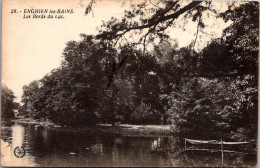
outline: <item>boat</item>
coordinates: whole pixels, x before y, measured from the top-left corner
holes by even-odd
[[[238,145],[249,144],[249,142],[228,142],[224,141],[212,140],[199,140],[185,139],[185,144],[186,142],[186,141],[192,144],[197,145],[204,145],[202,144],[208,145],[206,144],[212,145],[210,144],[215,145],[219,145],[223,144],[224,145]]]

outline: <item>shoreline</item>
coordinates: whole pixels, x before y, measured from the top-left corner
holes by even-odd
[[[47,122],[43,122],[27,119],[19,118],[15,118],[17,119],[12,119],[9,121],[20,123],[38,125],[51,130],[60,131],[80,132],[82,131],[90,133],[97,134],[101,133],[101,134],[105,133],[112,134],[117,134],[125,136],[147,136],[145,137],[154,136],[167,136],[172,135],[174,134],[174,130],[173,130],[171,125],[139,125],[125,124],[121,124],[118,126],[111,126],[111,124],[97,124],[96,126],[84,127],[61,126],[58,125],[53,123]]]
[[[98,124],[94,126],[77,127],[69,126],[62,126],[46,121],[42,122],[33,120],[31,119],[17,118],[16,119],[2,120],[4,121],[8,121],[25,124],[34,125],[35,125],[35,130],[36,129],[47,129],[51,131],[56,131],[82,133],[86,133],[95,135],[98,134],[103,135],[101,134],[106,134],[118,136],[145,137],[153,137],[158,136],[162,137],[171,136],[175,136],[184,138],[185,136],[179,133],[178,132],[172,125],[139,125],[125,124],[121,124],[118,126],[111,126],[111,124]],[[231,135],[229,134],[224,133],[220,134],[216,134],[214,138],[218,137],[218,139],[221,138],[226,138],[224,139],[231,141],[235,141],[230,137]],[[212,137],[205,137],[208,139],[212,139]],[[5,128],[4,124],[1,124],[2,129],[4,126]],[[39,127],[37,126],[36,125],[39,125]],[[202,137],[198,138],[201,139]]]

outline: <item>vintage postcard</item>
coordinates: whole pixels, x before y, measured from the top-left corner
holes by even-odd
[[[1,167],[170,167],[257,167],[258,86],[259,20],[259,1],[244,1],[136,0],[2,0],[2,7],[1,126]]]

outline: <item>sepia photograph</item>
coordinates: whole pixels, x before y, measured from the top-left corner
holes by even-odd
[[[2,0],[1,102],[1,154],[0,167],[7,167],[251,167],[257,167],[258,139],[258,88],[259,28],[259,1],[212,1],[170,0]]]

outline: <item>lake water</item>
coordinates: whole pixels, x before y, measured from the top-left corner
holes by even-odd
[[[256,152],[250,151],[251,152],[239,151],[236,149],[229,149],[228,151],[234,150],[239,152],[225,152],[224,157],[222,162],[221,152],[217,150],[197,150],[195,146],[188,145],[185,151],[184,139],[173,136],[159,137],[160,136],[146,137],[123,136],[116,134],[95,134],[84,131],[76,131],[56,130],[48,128],[36,129],[34,124],[25,124],[6,122],[2,122],[1,133],[1,165],[6,166],[75,166],[79,167],[84,166],[111,166],[169,166],[173,167],[202,166],[206,167],[219,166],[245,166],[251,167],[256,165]],[[14,157],[14,149],[18,146],[23,146],[26,151],[25,157],[20,158]]]

